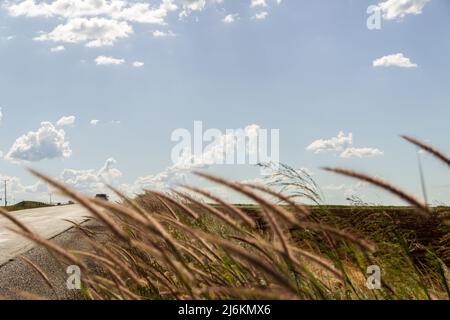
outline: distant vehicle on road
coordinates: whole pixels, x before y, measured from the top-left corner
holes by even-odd
[[[97,194],[96,193],[95,198],[107,201],[109,200],[109,198],[107,194]]]

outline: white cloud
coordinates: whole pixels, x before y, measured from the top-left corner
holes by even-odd
[[[401,19],[408,15],[412,14],[413,15],[417,15],[421,14],[424,7],[431,0],[388,0],[378,4],[378,6],[381,10],[383,14],[383,18],[387,20]]]
[[[414,68],[418,66],[417,64],[411,62],[409,58],[405,57],[402,53],[396,53],[398,54],[393,54],[385,56],[384,56],[373,61],[373,67],[390,67],[392,66],[404,68]]]
[[[8,199],[8,203],[17,202],[17,196],[25,196],[26,193],[32,193],[45,192],[48,190],[47,185],[39,181],[33,184],[29,185],[24,184],[19,177],[0,174],[0,181],[7,181],[8,195],[9,193]]]
[[[384,154],[384,152],[376,148],[355,148],[351,147],[344,150],[340,155],[340,157],[345,158],[349,158],[356,157],[360,158],[367,157],[371,157],[380,156]]]
[[[144,62],[136,61],[132,63],[133,67],[139,68],[144,66],[145,65]]]
[[[57,121],[56,126],[60,126],[58,127],[72,125],[75,123],[76,117],[72,115],[73,116],[64,116]]]
[[[235,22],[235,21],[239,16],[239,14],[229,14],[227,15],[221,20],[225,23],[231,23]]]
[[[207,1],[208,0],[181,0],[180,3],[182,3],[182,6],[184,10],[199,11],[203,10],[205,8]]]
[[[200,154],[194,154],[189,151],[191,150],[183,150],[183,152],[178,158],[173,167],[178,170],[190,170],[193,168],[204,168],[214,164],[220,164],[225,162],[225,158],[227,154],[233,154],[234,151],[238,143],[238,132],[228,132],[224,134],[220,134],[220,136]],[[258,138],[260,126],[253,124],[245,127],[242,134],[250,140]],[[255,155],[258,151],[258,146],[253,146],[245,145],[245,151],[247,155]]]
[[[340,158],[351,158],[356,157],[360,158],[380,156],[384,154],[382,150],[375,148],[367,148],[369,147],[357,148],[353,147],[353,136],[352,132],[347,135],[342,131],[340,131],[337,136],[329,139],[319,139],[314,141],[306,147],[306,151],[314,152],[315,154],[327,152],[339,153]]]
[[[129,6],[115,12],[111,15],[115,19],[120,19],[146,24],[165,24],[164,20],[168,13],[177,9],[177,7],[173,2],[173,0],[162,0],[158,8],[151,8],[150,3],[142,3],[142,2],[131,4]]]
[[[54,53],[59,52],[65,51],[65,47],[61,45],[59,46],[58,46],[50,48],[50,52]]]
[[[104,165],[99,169],[98,173],[97,173],[100,178],[107,183],[112,183],[112,181],[122,176],[122,175],[121,171],[116,168],[117,161],[113,158],[108,158],[110,159],[107,159]]]
[[[99,120],[95,119],[94,119],[90,121],[90,125],[95,126],[99,123]]]
[[[151,24],[163,26],[168,25],[167,18],[170,13],[177,12],[180,19],[188,16],[193,12],[200,12],[213,5],[221,6],[225,0],[157,0],[153,2],[141,0],[9,0],[2,6],[10,16],[15,17],[47,18],[59,22],[51,31],[47,30],[34,38],[38,41],[49,41],[67,43],[83,43],[88,47],[98,47],[114,45],[118,40],[126,38],[133,34],[135,24]],[[257,9],[268,8],[267,0],[251,0],[250,7]],[[153,36],[158,37],[175,36],[174,32],[155,31]],[[252,17],[254,19],[265,19],[269,13],[263,10]],[[230,23],[236,20],[237,14],[226,15],[223,22]],[[270,0],[279,4],[282,0]]]
[[[312,142],[305,150],[311,151],[315,153],[320,153],[330,151],[342,151],[349,146],[353,144],[353,136],[350,132],[347,137],[342,130],[340,131],[337,137],[333,137],[329,139],[319,139]]]
[[[0,41],[5,42],[14,40],[17,37],[10,35],[12,36],[0,36]],[[0,8],[1,10],[1,6],[0,4]]]
[[[267,4],[265,0],[252,0],[250,6],[253,7],[259,7],[259,6],[263,7],[267,7]]]
[[[95,60],[96,64],[99,65],[119,65],[125,63],[125,60],[123,59],[118,59],[113,57],[107,56],[98,56]]]
[[[83,17],[90,17],[105,16],[113,19],[152,24],[163,24],[168,12],[176,10],[177,6],[173,4],[174,0],[161,0],[159,7],[152,7],[149,3],[124,0],[60,0],[46,1],[24,0],[14,3],[10,3],[5,6],[11,16],[18,17],[18,16],[35,17],[53,17],[69,19]]]
[[[229,132],[220,136],[200,154],[194,154],[189,150],[183,150],[173,165],[165,169],[161,172],[157,174],[140,177],[131,185],[127,185],[125,189],[127,188],[135,193],[139,192],[145,188],[149,188],[163,190],[174,186],[181,183],[185,183],[190,172],[195,169],[205,169],[212,165],[216,164],[225,163],[226,155],[233,153],[237,146],[238,142],[236,138],[236,133]],[[260,127],[257,125],[253,124],[245,127],[244,132],[245,136],[251,139],[258,136]],[[248,146],[245,151],[248,157],[253,155],[259,151]]]
[[[253,19],[259,20],[263,20],[268,16],[268,12],[264,11],[262,12],[256,13],[253,17]]]
[[[126,38],[133,33],[132,27],[125,21],[120,21],[102,18],[76,18],[68,20],[65,24],[58,25],[53,31],[46,33],[34,38],[37,41],[49,41],[69,43],[86,43],[86,47],[98,47],[112,45],[119,39]]]
[[[343,189],[347,186],[344,184],[338,184],[340,185],[333,184],[329,184],[331,185],[327,185],[322,188],[323,190],[340,191],[345,190]]]
[[[154,24],[163,25],[169,12],[177,10],[178,7],[174,4],[175,0],[161,0],[159,6],[154,6],[149,3],[126,0],[59,0],[47,1],[24,0],[13,2],[8,2],[3,6],[12,17],[34,17],[57,18],[63,21],[53,31],[44,33],[34,40],[73,43],[85,43],[89,47],[99,47],[107,45],[112,45],[119,39],[126,38],[134,32],[131,23]]]
[[[116,166],[116,161],[112,158],[108,159],[100,169],[86,169],[82,170],[74,169],[64,169],[58,178],[70,187],[74,188],[82,192],[92,195],[96,193],[109,193],[104,183],[113,185],[130,195],[141,192],[145,188],[164,190],[186,182],[191,170],[196,169],[205,169],[214,164],[224,162],[226,156],[236,149],[238,142],[236,138],[236,133],[227,132],[226,134],[222,134],[215,139],[213,144],[208,146],[200,155],[185,152],[178,158],[176,162],[162,171],[156,174],[139,177],[132,184],[127,184],[120,181],[122,177],[122,172]],[[249,125],[244,130],[246,137],[256,137],[259,133],[259,126],[255,125]],[[246,146],[247,157],[258,151]]]
[[[165,19],[170,12],[180,10],[179,17],[188,16],[192,11],[202,11],[206,8],[207,4],[221,4],[224,0],[160,0],[158,6],[152,5],[146,1],[128,0],[57,0],[49,1],[23,0],[10,3],[5,6],[11,16],[43,17],[74,18],[82,17],[105,16],[114,19],[140,23],[153,24],[166,24]]]
[[[170,167],[157,174],[144,176],[137,178],[132,185],[124,185],[123,189],[128,190],[129,193],[138,193],[147,188],[158,190],[166,190],[178,184],[186,182],[188,172],[184,172],[180,170],[177,170],[171,167]]]
[[[92,195],[98,193],[103,193],[107,191],[106,184],[110,184],[113,185],[117,183],[117,179],[122,176],[122,172],[116,168],[116,160],[110,157],[99,170],[91,169],[84,170],[68,169],[64,169],[60,176],[60,180],[70,187],[82,192]]]
[[[158,38],[165,37],[175,37],[176,35],[176,34],[169,30],[170,31],[166,31],[156,30],[152,32],[152,33],[154,37],[160,37]]]
[[[368,186],[368,183],[361,181],[360,181],[350,184],[337,184],[339,185],[333,184],[327,185],[323,187],[323,190],[333,192],[341,193],[343,196],[348,197],[356,195],[362,189]]]
[[[23,135],[16,140],[10,149],[6,156],[6,159],[13,161],[21,160],[34,162],[46,159],[61,158],[59,157],[69,158],[72,153],[69,143],[66,139],[64,130],[55,128],[53,124],[49,122],[42,122],[40,128],[36,131],[31,131]]]
[[[206,8],[207,4],[219,4],[223,3],[224,0],[177,0],[177,3],[180,3],[180,7],[181,11],[179,14],[180,19],[187,16],[192,12],[195,11],[199,12],[204,10]]]

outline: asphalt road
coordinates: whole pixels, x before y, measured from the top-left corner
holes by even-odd
[[[79,205],[69,205],[65,206],[59,206],[43,208],[23,210],[11,213],[32,230],[46,239],[52,238],[70,229],[73,225],[69,222],[64,220],[69,220],[79,223],[85,221],[89,215],[88,211]],[[11,222],[4,217],[0,215],[0,267],[17,256],[26,252],[35,247],[34,243],[13,232],[8,230],[7,227],[15,227]]]

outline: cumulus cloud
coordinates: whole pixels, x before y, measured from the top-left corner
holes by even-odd
[[[253,19],[259,20],[263,20],[268,16],[268,12],[264,11],[262,12],[256,13],[253,17]]]
[[[235,22],[235,21],[239,16],[239,14],[229,14],[227,15],[221,20],[225,23],[231,23]]]
[[[183,172],[179,170],[175,170],[172,168],[167,168],[160,173],[139,177],[130,185],[124,184],[122,189],[127,190],[131,193],[139,193],[143,190],[147,188],[158,190],[166,190],[178,184],[186,182],[187,172]]]
[[[167,18],[170,13],[177,12],[180,19],[188,16],[194,12],[200,12],[213,5],[222,5],[225,0],[160,0],[156,3],[142,0],[16,0],[6,2],[3,6],[11,17],[30,17],[51,18],[59,23],[50,30],[46,30],[34,39],[38,41],[49,41],[67,43],[83,43],[88,47],[98,47],[114,45],[118,40],[126,38],[133,34],[135,24],[141,24],[168,25]],[[264,8],[268,7],[266,0],[251,0],[250,6],[254,8]],[[156,31],[153,36],[160,37],[175,36],[173,32]],[[269,14],[265,11],[256,14],[253,19],[264,19]],[[226,16],[223,21],[229,23],[235,21],[236,15],[232,14]],[[281,0],[272,0],[278,4]]]
[[[181,183],[185,183],[190,172],[195,169],[205,169],[215,164],[222,164],[226,162],[227,155],[233,154],[240,142],[237,136],[237,132],[226,132],[228,133],[218,135],[214,142],[199,154],[192,153],[191,150],[182,150],[172,165],[157,174],[140,177],[131,185],[127,187],[134,192],[138,192],[144,188],[148,188],[164,190]],[[260,127],[255,124],[246,126],[243,130],[243,134],[250,139],[254,139],[258,137]],[[245,152],[247,157],[254,156],[258,151],[257,147],[253,148],[249,145],[245,145]]]
[[[16,200],[20,200],[15,197],[17,196],[29,196],[28,193],[38,193],[47,192],[49,187],[44,183],[39,181],[33,184],[28,185],[23,183],[19,177],[6,175],[0,173],[0,181],[7,181],[7,186],[9,195],[8,199],[10,199],[10,204],[13,196]]]
[[[324,185],[323,190],[340,191],[345,190],[343,189],[347,186],[344,184],[337,184],[339,185],[334,184],[330,184],[325,186]]]
[[[307,146],[306,150],[311,151],[315,153],[319,153],[331,151],[342,151],[349,146],[353,144],[353,136],[351,132],[346,136],[343,131],[340,131],[337,136],[338,137],[333,137],[329,139],[319,139],[314,141],[308,146]]]
[[[164,190],[186,182],[190,172],[194,169],[205,169],[212,165],[216,164],[225,163],[226,156],[236,151],[239,143],[237,130],[218,135],[210,145],[199,154],[194,154],[189,151],[185,150],[180,155],[174,163],[158,173],[139,177],[134,181],[130,183],[124,183],[120,180],[124,177],[122,173],[117,167],[117,163],[114,158],[110,158],[105,161],[104,165],[97,169],[78,169],[68,168],[63,170],[59,176],[60,181],[77,190],[88,194],[105,193],[109,192],[104,184],[111,184],[130,195],[142,192],[143,189],[148,188]],[[255,125],[249,125],[242,130],[246,138],[251,139],[259,135],[259,126]],[[259,151],[248,145],[245,147],[246,157],[253,155]]]
[[[267,7],[267,4],[265,0],[252,0],[250,6],[253,7],[259,7],[259,6],[263,7]]]
[[[384,56],[373,61],[373,67],[389,67],[394,66],[392,67],[411,68],[415,68],[419,65],[412,63],[410,59],[404,56],[403,53],[396,53],[398,54],[393,54],[385,56]]]
[[[323,153],[327,152],[338,153],[341,158],[353,158],[355,157],[360,158],[380,156],[384,154],[382,150],[375,148],[367,148],[369,147],[357,148],[353,147],[353,136],[352,132],[347,135],[342,131],[340,131],[337,136],[329,139],[319,139],[314,141],[306,147],[306,150],[313,152],[316,154]]]
[[[122,175],[121,171],[116,168],[117,161],[113,158],[108,158],[110,159],[107,159],[104,165],[100,168],[98,172],[98,176],[102,178],[106,183],[110,183],[114,181],[116,179],[122,176]]]
[[[69,20],[64,24],[58,25],[55,29],[48,33],[46,33],[34,38],[38,41],[49,41],[71,43],[86,43],[86,47],[99,47],[109,45],[113,45],[116,40],[123,38],[127,38],[133,31],[132,27],[125,21],[120,21],[103,18],[75,18]]]
[[[73,169],[65,169],[59,174],[58,179],[72,188],[89,195],[93,195],[99,193],[106,193],[110,192],[106,185],[112,185],[120,188],[119,180],[122,176],[122,172],[116,168],[117,163],[114,158],[108,158],[105,162],[98,170],[94,169],[81,170]],[[21,199],[25,199],[29,200],[30,198],[39,199],[46,201],[48,200],[48,192],[53,190],[46,184],[40,181],[32,184],[24,184],[19,177],[4,175],[0,173],[0,180],[7,180],[10,203],[14,198],[15,202]]]
[[[72,169],[64,169],[59,178],[63,182],[70,187],[82,192],[92,195],[98,193],[103,193],[107,191],[106,184],[115,184],[117,179],[122,176],[121,171],[116,168],[116,160],[110,157],[101,168],[97,170],[93,169],[82,170]]]
[[[50,52],[54,53],[59,52],[65,51],[65,47],[61,45],[59,46],[58,46],[50,48]]]
[[[86,43],[86,47],[99,47],[114,44],[118,39],[126,38],[134,32],[131,23],[154,24],[165,24],[165,19],[169,12],[176,10],[178,7],[174,4],[174,0],[161,0],[159,6],[153,6],[149,3],[124,0],[62,0],[46,1],[25,0],[16,2],[10,2],[4,5],[9,14],[14,17],[24,16],[29,17],[36,17],[57,18],[63,22],[55,27],[51,32],[45,32],[34,40],[73,43]]]
[[[190,13],[195,12],[203,11],[207,6],[208,5],[219,4],[223,3],[224,0],[178,0],[177,2],[178,4],[179,2],[181,11],[180,12],[178,17],[183,18],[189,15]]]
[[[125,63],[125,61],[124,59],[120,59],[108,56],[98,56],[95,60],[96,64],[99,65],[119,65]]]
[[[175,37],[176,35],[176,34],[169,30],[170,31],[166,31],[156,30],[152,32],[153,36],[158,38],[167,37]]]
[[[11,16],[42,17],[53,17],[70,19],[74,18],[85,17],[105,16],[113,19],[152,24],[163,24],[168,12],[178,9],[173,0],[162,0],[159,6],[153,8],[148,2],[140,2],[125,0],[60,0],[46,1],[25,0],[5,5]]]
[[[237,131],[231,131],[224,134],[222,133],[215,138],[214,142],[210,145],[200,154],[192,153],[190,149],[189,150],[183,149],[178,156],[173,168],[180,170],[191,170],[194,168],[204,168],[214,164],[221,164],[225,163],[227,155],[233,155],[240,141],[240,134],[249,140],[257,141],[259,134],[260,126],[253,124],[245,127],[241,132]],[[252,156],[256,155],[258,151],[258,145],[245,144],[245,155]]]
[[[69,158],[72,153],[69,142],[66,140],[65,131],[61,129],[58,130],[51,122],[42,122],[40,128],[36,131],[31,131],[16,139],[6,156],[6,159],[13,161],[27,161],[34,162],[46,159],[63,158]]]
[[[174,4],[174,0],[162,0],[158,8],[152,8],[149,3],[141,2],[130,4],[128,6],[118,10],[111,15],[115,19],[120,19],[146,24],[165,24],[164,20],[170,11],[175,11],[178,7]],[[122,3],[127,3],[127,1],[123,1]]]
[[[344,150],[340,155],[340,157],[345,158],[349,158],[356,157],[360,158],[367,157],[371,157],[380,156],[384,154],[384,152],[376,148],[355,148],[351,147]]]
[[[132,66],[136,68],[139,68],[144,66],[145,65],[144,62],[136,61],[132,63]]]
[[[360,190],[368,186],[368,183],[361,181],[360,181],[350,184],[343,184],[345,183],[339,184],[333,184],[327,185],[323,187],[323,190],[327,191],[336,192],[342,193],[345,197],[348,197],[356,195]]]
[[[73,116],[64,116],[57,121],[56,126],[60,127],[63,126],[73,125],[75,123],[76,117],[72,115]]]
[[[389,20],[401,19],[408,15],[417,15],[421,14],[424,7],[431,0],[388,0],[378,4],[378,6],[382,12],[384,19]]]

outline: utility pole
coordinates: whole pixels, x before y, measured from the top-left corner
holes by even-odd
[[[421,186],[424,200],[426,204],[428,204],[428,200],[426,186],[423,168],[421,157],[421,151],[423,149],[418,149],[417,153],[418,165],[420,177]]]
[[[49,193],[50,203],[51,206],[52,204],[52,193]]]
[[[5,179],[4,182],[4,204],[6,208],[7,205],[7,181],[9,180]]]

